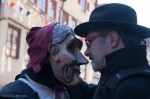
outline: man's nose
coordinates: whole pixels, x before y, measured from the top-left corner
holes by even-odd
[[[89,61],[85,58],[81,52],[79,52],[77,59],[79,65],[89,64],[88,63]]]

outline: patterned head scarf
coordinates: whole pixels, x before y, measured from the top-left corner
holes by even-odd
[[[32,69],[36,73],[40,71],[42,67],[41,67],[43,63],[44,62],[47,55],[48,46],[53,42],[55,43],[59,43],[65,39],[69,34],[70,33],[74,31],[68,26],[68,25],[60,23],[52,23],[48,25],[43,27],[35,27],[31,28],[26,38],[27,44],[28,42],[29,47],[27,51],[28,51],[28,54],[30,57],[29,61],[27,65],[27,68]]]

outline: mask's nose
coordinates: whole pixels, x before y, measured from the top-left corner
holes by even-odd
[[[77,60],[79,65],[82,65],[90,63],[89,62],[83,55],[80,51],[78,54]]]

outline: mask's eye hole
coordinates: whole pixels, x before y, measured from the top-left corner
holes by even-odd
[[[77,53],[79,49],[79,47],[83,46],[82,45],[82,42],[79,42],[78,39],[73,39],[68,42],[67,43],[67,50],[71,53]]]
[[[80,51],[83,45],[83,42],[81,40],[77,39],[77,42],[76,42],[79,49]]]
[[[77,49],[77,45],[73,43],[68,46],[68,51],[71,53],[75,53],[76,49]]]

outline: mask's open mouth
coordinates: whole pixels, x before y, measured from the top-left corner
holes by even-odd
[[[66,79],[67,83],[68,82],[72,81],[74,74],[76,74],[80,75],[81,74],[80,67],[76,66],[66,66],[64,70],[65,70],[64,75]]]
[[[80,71],[80,68],[73,68],[73,72],[78,74],[82,73]]]

